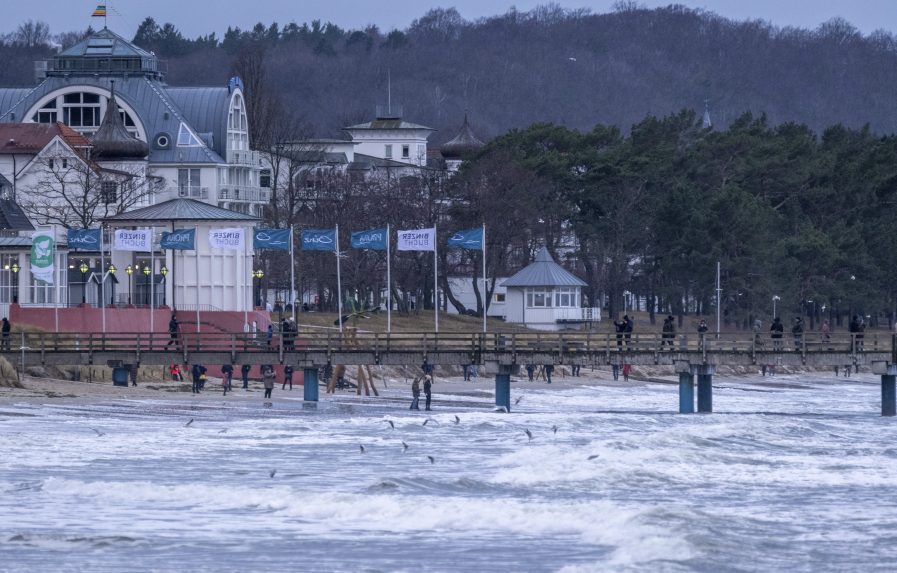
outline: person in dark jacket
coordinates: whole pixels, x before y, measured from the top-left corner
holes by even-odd
[[[615,328],[616,335],[616,339],[618,350],[622,350],[623,339],[625,334],[628,317],[624,316],[624,319],[621,321],[614,320],[613,324]]]
[[[773,346],[775,351],[781,350],[782,346],[782,339],[784,327],[779,317],[775,317],[771,326],[770,325],[771,338],[773,342]]]
[[[137,386],[137,381],[139,370],[139,363],[134,363],[130,365],[129,372],[132,384],[132,388]]]
[[[2,332],[2,342],[0,342],[0,350],[5,351],[10,351],[10,346],[11,326],[10,322],[7,317],[2,317],[2,327],[0,327],[0,332]]]
[[[793,321],[792,332],[794,339],[795,346],[795,350],[799,350],[802,343],[802,338],[804,330],[803,322],[801,317],[795,317]]]
[[[223,385],[225,386],[225,393],[232,390],[233,365],[229,363],[222,365],[221,371],[224,379]]]
[[[276,375],[272,366],[268,365],[270,366],[263,367],[263,384],[265,389],[264,398],[268,399],[271,398],[272,393],[274,386],[276,382]]]
[[[291,391],[293,388],[293,382],[292,382],[294,370],[293,366],[287,364],[284,368],[284,379],[283,383],[282,390],[285,390],[287,384],[289,384]]]
[[[549,384],[553,383],[552,382],[551,376],[555,367],[551,364],[546,364],[544,367],[544,371],[546,375],[548,385]]]
[[[662,336],[661,351],[667,343],[672,351],[674,345],[675,329],[674,317],[670,314],[664,321],[662,328]]]
[[[248,386],[249,374],[251,369],[251,365],[247,364],[243,364],[241,368],[241,372],[243,384],[242,388],[248,391]]]
[[[708,331],[708,326],[706,320],[702,319],[699,323],[697,330],[699,337],[699,349],[702,350],[704,349],[705,339],[706,332]]]
[[[423,389],[425,396],[425,410],[431,410],[431,403],[432,381],[432,377],[429,375],[425,375],[424,380]]]
[[[533,364],[527,364],[525,368],[528,376],[528,380],[531,382],[535,381],[534,380],[535,365]]]
[[[170,320],[168,327],[168,331],[170,336],[170,340],[166,345],[166,349],[173,344],[175,345],[175,351],[178,347],[179,335],[179,324],[175,313],[173,313]]]
[[[203,379],[205,374],[207,370],[201,363],[195,363],[193,366],[191,371],[193,384],[192,392],[197,394],[201,392],[203,385]]]
[[[850,322],[848,327],[854,341],[854,347],[855,351],[863,351],[864,339],[865,323],[860,315],[855,315]]]
[[[420,385],[419,379],[415,378],[412,385],[412,402],[410,408],[412,410],[419,410]]]

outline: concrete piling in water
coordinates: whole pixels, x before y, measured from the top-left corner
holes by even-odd
[[[881,377],[881,416],[893,416],[897,415],[897,388],[895,382],[897,379],[897,375],[893,374],[883,374]]]
[[[318,369],[314,367],[305,367],[303,371],[304,376],[303,380],[304,394],[304,401],[318,402]]]
[[[715,366],[708,364],[697,365],[697,374],[698,380],[697,387],[697,412],[711,413],[713,411],[712,388],[712,382]]]
[[[500,365],[495,376],[495,403],[496,407],[504,407],[509,413],[511,410],[511,399],[510,395],[511,377],[511,368],[504,365]]]
[[[679,372],[679,413],[694,413],[695,409],[694,380],[694,376],[690,372]]]

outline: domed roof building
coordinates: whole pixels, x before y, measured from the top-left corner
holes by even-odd
[[[484,147],[485,143],[476,137],[469,124],[468,116],[465,112],[464,120],[458,134],[452,139],[443,145],[440,150],[442,156],[445,161],[448,171],[452,172],[457,171],[462,161],[474,154]]]

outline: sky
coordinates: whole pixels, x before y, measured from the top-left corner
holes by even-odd
[[[300,23],[318,19],[332,22],[344,28],[358,29],[374,23],[386,32],[394,28],[405,28],[429,9],[437,7],[454,7],[468,20],[505,13],[512,5],[524,12],[549,0],[402,0],[197,0],[113,0],[108,2],[110,28],[126,37],[132,37],[139,23],[147,16],[152,16],[159,23],[171,22],[186,36],[191,38],[214,31],[221,37],[229,25],[250,28],[257,22],[285,24],[293,20]],[[866,35],[879,28],[897,33],[897,0],[638,0],[640,4],[650,8],[677,3],[714,12],[733,19],[762,19],[779,26],[793,26],[812,28],[836,16],[844,17]],[[47,21],[53,33],[84,29],[89,25],[102,26],[102,19],[89,17],[98,0],[41,0],[34,2],[4,0],[3,17],[0,21],[0,33],[13,32],[21,22],[31,19]],[[597,13],[610,11],[615,0],[554,0],[566,8],[588,8]]]

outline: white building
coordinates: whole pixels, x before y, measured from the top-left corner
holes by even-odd
[[[355,151],[360,160],[375,159],[387,160],[418,168],[427,166],[427,140],[434,129],[402,120],[401,110],[395,113],[391,110],[379,110],[375,120],[344,128],[355,145]]]
[[[532,263],[502,283],[507,290],[506,305],[506,320],[510,322],[521,323],[528,327],[541,330],[561,330],[578,328],[583,324],[600,321],[600,308],[582,308],[582,287],[587,286],[585,282],[573,275],[555,262],[546,248],[542,247],[537,253]]]

